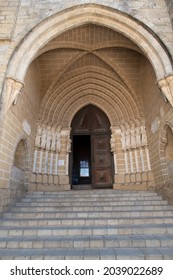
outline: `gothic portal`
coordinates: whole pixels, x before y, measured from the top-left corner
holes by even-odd
[[[102,5],[98,5],[98,1],[82,4],[88,1],[50,1],[39,4],[35,1],[17,1],[5,11],[6,5],[2,6],[4,18],[0,20],[0,85],[1,89],[0,112],[0,210],[4,210],[11,203],[24,192],[28,190],[41,190],[45,191],[69,190],[75,186],[89,185],[93,188],[109,188],[127,190],[143,190],[154,189],[173,199],[173,144],[173,56],[172,1],[167,0],[153,1],[148,0],[116,1],[102,1]],[[9,11],[12,16],[8,19]]]

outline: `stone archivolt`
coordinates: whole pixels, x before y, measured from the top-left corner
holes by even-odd
[[[131,117],[135,118],[140,117],[139,107],[140,109],[142,107],[139,99],[135,93],[130,91],[125,84],[118,79],[116,73],[112,71],[99,68],[88,65],[83,68],[67,72],[65,76],[59,80],[59,84],[52,90],[47,92],[43,100],[40,111],[40,119],[44,122],[58,123],[58,125],[70,126],[70,122],[77,111],[89,103],[91,103],[99,107],[103,110],[107,107],[108,116],[113,126],[123,120],[127,120]]]

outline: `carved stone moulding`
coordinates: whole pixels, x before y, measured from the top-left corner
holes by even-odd
[[[11,77],[7,77],[5,81],[5,92],[3,100],[4,104],[4,108],[5,114],[8,111],[12,104],[14,104],[15,105],[19,96],[21,93],[21,91],[24,86],[24,84],[20,81],[18,81]]]
[[[164,78],[159,80],[158,83],[158,85],[161,91],[166,98],[169,102],[171,105],[172,107],[173,105],[173,74],[170,75]]]
[[[122,151],[124,151],[136,149],[141,147],[145,148],[148,144],[146,131],[145,124],[144,120],[136,120],[134,121],[133,121],[123,124],[120,125],[121,131],[121,137]]]

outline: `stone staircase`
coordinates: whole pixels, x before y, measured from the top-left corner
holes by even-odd
[[[0,221],[0,259],[84,259],[155,259],[173,259],[173,206],[169,206],[167,201],[162,200],[162,197],[153,192],[137,191],[95,190],[75,190],[64,192],[37,192],[29,193],[17,203],[10,211],[3,214],[3,218]]]

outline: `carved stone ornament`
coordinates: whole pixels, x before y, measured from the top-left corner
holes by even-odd
[[[72,143],[71,139],[68,139],[67,142],[67,151],[66,149],[67,154],[70,153],[71,153],[71,143]]]
[[[154,135],[158,130],[160,125],[160,120],[156,117],[152,123],[151,126],[151,131]]]
[[[111,137],[110,142],[111,148],[111,152],[115,153],[116,151],[116,139],[114,134],[112,134]]]
[[[68,129],[65,129],[61,130],[60,138],[61,152],[63,154],[67,154],[71,153],[71,142],[72,142],[70,138],[70,129],[66,128]]]
[[[130,122],[123,125],[120,125],[121,129],[121,137],[122,151],[131,150],[142,147],[146,147],[148,144],[146,131],[145,124],[146,123],[137,121],[135,122]],[[113,140],[110,141],[113,142]],[[112,144],[113,146],[113,143]]]
[[[131,140],[130,138],[131,149],[135,149],[136,147],[136,143],[135,128],[135,124],[132,123],[132,125],[130,131],[130,136]]]
[[[39,124],[37,127],[37,128],[35,140],[35,147],[40,148],[41,146],[41,142],[42,132],[42,128]]]
[[[53,126],[44,124],[38,124],[37,127],[36,135],[35,140],[35,147],[41,149],[53,152],[60,153],[61,147],[61,134],[60,130],[62,130],[58,127]]]
[[[47,130],[46,126],[42,126],[42,130],[41,141],[41,145],[40,145],[42,149],[45,149],[46,148],[47,134]]]
[[[171,75],[167,77],[158,81],[158,85],[164,95],[167,99],[171,105],[172,107],[173,105],[173,75]]]
[[[46,130],[46,150],[50,151],[51,147],[52,136],[52,132],[50,127],[47,127]]]
[[[128,151],[131,147],[131,142],[130,131],[130,127],[127,127],[126,131],[125,132],[125,138],[126,148]]]
[[[147,138],[146,129],[144,125],[142,125],[141,128],[141,143],[142,147],[146,147],[148,144]]]
[[[136,139],[136,146],[137,148],[141,147],[141,137],[140,128],[138,125],[135,129]]]
[[[116,126],[111,126],[111,138],[110,140],[111,152],[115,154],[117,153],[117,138],[118,140],[122,132],[119,126],[118,127]]]
[[[60,135],[60,131],[56,131],[55,135],[56,139],[56,152],[59,153],[61,149],[61,142]]]
[[[124,125],[119,126],[121,127],[121,139],[122,151],[125,151],[126,149],[126,142],[125,133],[125,129]]]
[[[5,112],[7,112],[13,103],[15,105],[17,102],[18,96],[19,96],[24,85],[24,84],[10,77],[6,79],[5,97],[5,101],[4,99],[5,105]]]
[[[51,143],[50,150],[53,152],[57,151],[56,150],[56,131],[54,127],[51,129],[51,134],[52,138],[51,139]]]

